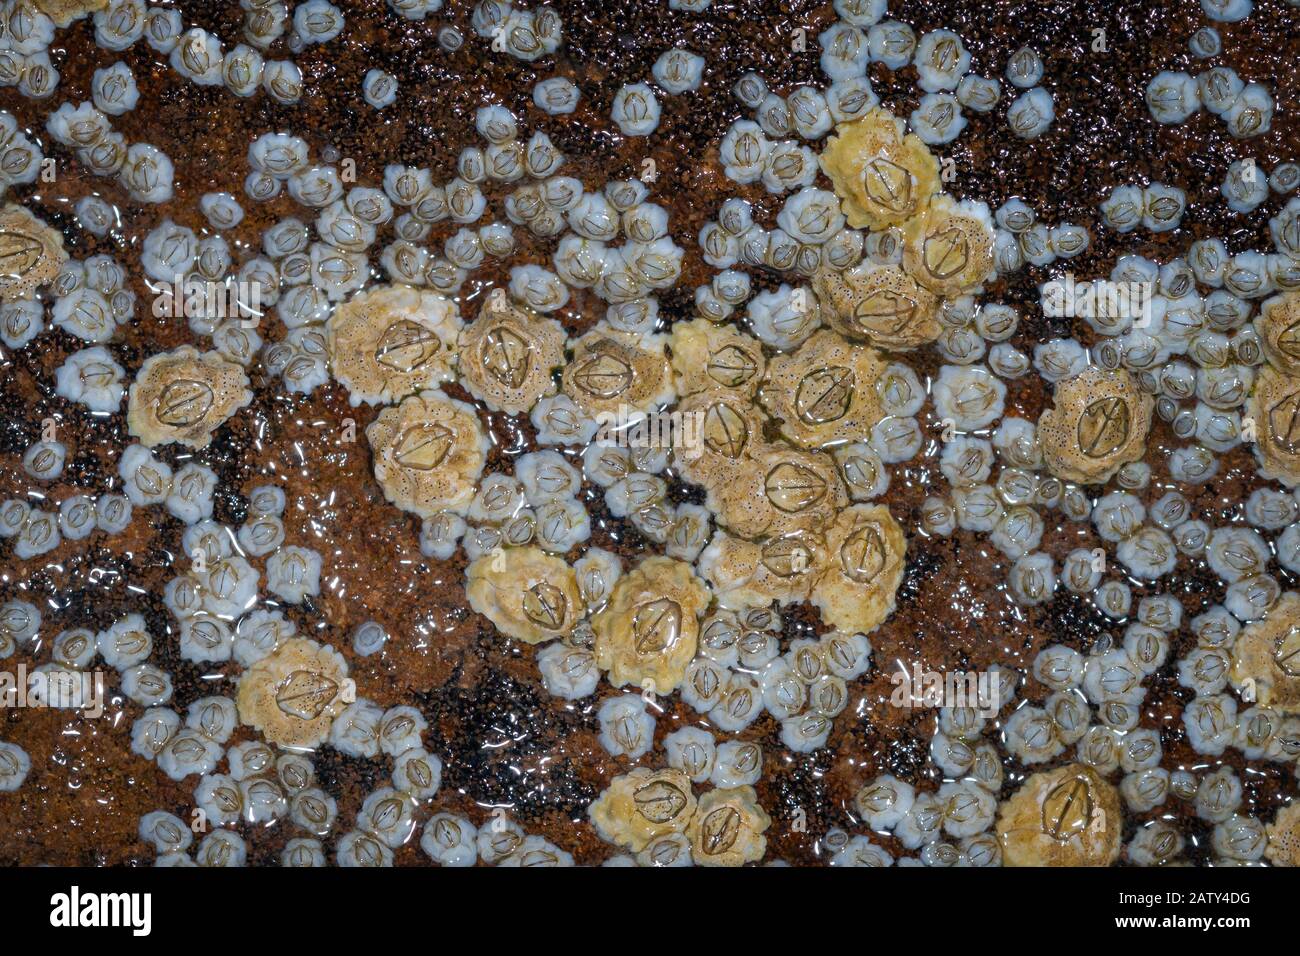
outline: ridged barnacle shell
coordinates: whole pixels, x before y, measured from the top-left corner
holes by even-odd
[[[308,749],[317,747],[327,739],[333,720],[354,696],[347,674],[347,666],[343,657],[331,648],[305,638],[291,638],[245,671],[240,678],[237,699],[240,721],[257,729],[268,741],[285,748]]]
[[[768,374],[759,394],[762,404],[779,423],[781,432],[790,442],[805,448],[815,448],[855,440],[867,435],[885,415],[874,385],[884,371],[886,365],[872,348],[851,343],[833,331],[823,329],[804,342],[796,352],[776,355],[769,363]]]
[[[640,335],[617,331],[599,324],[572,344],[573,358],[563,369],[562,389],[586,414],[617,413],[621,410],[648,410],[672,400],[674,394],[672,372],[664,350],[665,337],[660,335]]]
[[[1268,845],[1265,851],[1266,858],[1276,866],[1300,866],[1300,802],[1292,802],[1280,808],[1274,821],[1267,826]]]
[[[1290,375],[1266,364],[1260,370],[1246,408],[1246,417],[1255,422],[1256,439],[1254,448],[1261,475],[1281,482],[1289,487],[1300,485],[1300,377]]]
[[[819,531],[829,526],[848,500],[833,459],[826,453],[800,450],[782,445],[756,445],[750,452],[727,484],[709,489],[708,503],[722,525],[738,536],[755,539],[781,535],[800,530]]]
[[[984,204],[971,201],[956,202],[946,194],[934,199],[928,207],[903,224],[904,242],[903,267],[919,284],[938,296],[956,297],[979,289],[992,272],[995,236],[992,217]]]
[[[1089,766],[1074,763],[1053,770],[1032,775],[1000,808],[995,830],[1002,846],[1005,866],[1108,866],[1118,858],[1123,828],[1119,796],[1115,788]]]
[[[696,803],[689,777],[681,770],[637,768],[627,774],[614,777],[607,789],[588,807],[588,815],[603,840],[638,852],[654,840],[665,835],[684,832],[695,813]]]
[[[36,289],[53,281],[67,261],[61,234],[47,225],[23,207],[15,204],[6,204],[0,212],[0,299],[7,300],[29,297]]]
[[[1290,714],[1300,714],[1300,595],[1287,591],[1263,620],[1251,623],[1242,630],[1232,649],[1231,682],[1238,690],[1253,691],[1253,698],[1247,693],[1242,697],[1256,700],[1260,706],[1269,707]]]
[[[1259,336],[1263,350],[1269,362],[1287,375],[1300,376],[1300,293],[1289,292],[1283,295],[1275,296],[1262,303],[1260,314],[1254,321],[1254,327]]]
[[[92,13],[106,9],[108,5],[108,0],[34,0],[36,8],[46,15],[50,17],[59,28],[66,28],[75,20]]]
[[[839,512],[834,524],[826,531],[827,562],[824,571],[812,587],[811,601],[818,609],[823,622],[833,628],[850,633],[870,633],[891,614],[895,606],[895,596],[902,579],[906,553],[906,540],[902,529],[884,505],[857,505]]]
[[[677,688],[683,678],[686,666],[695,655],[698,641],[699,619],[709,605],[710,593],[706,585],[695,575],[691,564],[658,556],[647,559],[618,581],[606,606],[592,618],[597,665],[608,672],[609,682],[617,688],[628,684],[650,689],[655,693],[666,694]]]
[[[765,362],[760,342],[731,325],[717,325],[703,318],[674,324],[669,342],[677,391],[680,396],[715,389],[731,391],[747,397],[754,394],[764,374]]]
[[[1038,435],[1047,467],[1057,478],[1083,484],[1102,483],[1112,478],[1122,465],[1142,458],[1154,406],[1153,398],[1141,391],[1128,371],[1090,367],[1079,374],[1056,383],[1053,408],[1043,412],[1038,423]]]
[[[488,296],[477,318],[464,329],[460,340],[458,367],[461,380],[470,393],[494,410],[517,414],[529,411],[539,399],[555,391],[551,372],[563,364],[565,335],[560,325],[552,319],[539,316],[511,303],[503,294]]]
[[[175,441],[196,449],[205,448],[210,443],[212,433],[236,412],[250,403],[253,397],[244,368],[214,351],[202,353],[192,346],[185,345],[169,352],[155,354],[144,362],[130,388],[127,420],[129,432],[148,447]]]
[[[469,506],[482,473],[490,443],[472,405],[448,397],[435,388],[406,398],[398,406],[384,408],[366,430],[373,457],[374,473],[390,503],[427,519],[446,509],[462,513]]]
[[[812,277],[813,287],[822,308],[822,317],[835,329],[850,339],[863,340],[878,347],[891,350],[908,350],[936,341],[943,328],[938,319],[939,300],[898,265],[887,265],[867,261],[842,272],[821,270]]]
[[[348,388],[352,405],[392,402],[421,389],[432,387],[452,377],[452,368],[462,325],[454,303],[433,291],[398,285],[385,285],[363,291],[335,309],[326,326],[331,365],[335,377]]]
[[[701,795],[687,831],[692,845],[692,856],[696,864],[704,866],[739,866],[760,860],[766,852],[766,840],[764,833],[771,824],[771,818],[759,804],[754,789],[748,785],[736,788],[717,788]]]
[[[731,608],[767,607],[774,599],[784,605],[807,601],[814,583],[828,565],[829,555],[824,535],[814,531],[796,530],[789,533],[768,538],[761,543],[738,538],[723,531],[718,532],[699,557],[699,572],[712,586],[720,606]]]
[[[562,559],[532,547],[520,547],[490,552],[470,563],[467,569],[466,594],[471,607],[488,618],[502,634],[533,645],[567,635],[582,618],[584,607],[574,570]]]
[[[905,134],[905,123],[884,108],[875,108],[858,120],[839,126],[836,134],[831,136],[820,158],[821,168],[831,180],[850,226],[878,230],[904,222],[925,209],[934,193],[939,191],[938,163],[929,150],[915,134]]]
[[[694,447],[674,448],[674,463],[687,480],[711,490],[728,484],[747,466],[747,454],[750,449],[763,441],[763,425],[767,419],[760,408],[745,395],[729,389],[715,388],[690,394],[678,403],[677,410],[685,420],[695,423],[698,442]]]

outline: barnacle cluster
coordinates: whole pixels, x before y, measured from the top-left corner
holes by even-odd
[[[681,27],[640,57],[618,56],[591,5],[435,0],[245,0],[218,33],[144,0],[2,0],[0,15],[0,360],[5,421],[0,450],[0,659],[25,665],[31,702],[89,713],[98,676],[130,734],[121,754],[139,791],[80,808],[129,807],[127,835],[164,865],[282,865],[727,866],[819,859],[832,865],[1300,864],[1300,605],[1300,158],[1268,76],[1251,81],[1241,35],[1209,25],[1262,16],[1247,0],[1202,0],[1167,23],[1185,28],[1193,71],[1159,65],[1108,88],[1144,91],[1131,143],[1069,84],[1083,55],[1052,42],[968,44],[956,28],[913,29],[876,0],[803,7],[794,43],[699,0],[671,0],[657,15]],[[34,784],[52,793],[69,763],[18,714],[0,742],[0,811]],[[162,91],[236,122],[241,135],[201,151],[152,120]],[[1202,108],[1220,120],[1195,135],[1261,145],[1269,170],[1238,149],[1208,185],[1192,175],[1226,153],[1186,139]],[[436,92],[409,68],[415,49],[453,75],[470,61],[503,80]],[[1094,152],[1159,141],[1179,161],[1077,165],[1074,134]],[[439,145],[413,153],[394,131],[411,121]],[[719,29],[764,55],[718,56]],[[78,732],[61,747],[114,747],[112,736]],[[735,64],[801,56],[767,75]],[[497,777],[488,754],[528,748]],[[922,664],[943,670],[936,687],[914,686]],[[414,49],[369,49],[386,36]]]

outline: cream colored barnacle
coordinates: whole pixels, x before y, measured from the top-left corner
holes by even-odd
[[[873,427],[886,416],[874,386],[885,370],[885,364],[873,349],[851,343],[835,332],[824,329],[814,334],[794,352],[775,356],[770,362],[767,379],[760,390],[760,401],[779,422],[782,434],[793,443],[805,448],[814,448],[851,441],[870,434]]]
[[[477,318],[465,328],[460,339],[458,367],[462,384],[478,399],[494,410],[517,414],[529,411],[539,399],[555,392],[552,372],[564,363],[565,333],[557,322],[530,312],[511,303],[504,293],[493,293],[484,304]]]
[[[389,501],[400,508],[428,519],[447,509],[462,514],[472,501],[490,444],[473,407],[433,389],[406,398],[398,406],[385,408],[365,430],[372,450],[374,473]]]
[[[856,505],[840,512],[826,534],[827,561],[825,569],[812,587],[811,600],[828,626],[850,633],[868,634],[889,617],[895,606],[895,596],[902,579],[906,553],[906,540],[902,529],[884,505]]]
[[[677,392],[682,396],[718,389],[734,392],[746,397],[752,397],[763,377],[765,364],[760,342],[731,325],[717,325],[704,318],[674,324],[669,342]]]
[[[573,343],[573,358],[565,367],[562,378],[562,390],[587,414],[617,414],[621,410],[648,410],[671,401],[674,396],[672,371],[665,353],[665,338],[658,335],[638,335],[598,325]]]
[[[650,557],[617,581],[607,606],[592,618],[597,665],[608,672],[609,681],[616,687],[631,684],[661,694],[671,693],[681,683],[687,665],[696,654],[700,620],[710,601],[710,590],[694,573],[691,564],[664,557]]]
[[[521,547],[490,552],[470,563],[467,569],[466,593],[471,608],[489,618],[502,634],[531,644],[536,644],[569,634],[582,618],[584,607],[575,572],[564,560],[532,547]]]
[[[759,804],[753,786],[744,786],[736,788],[715,788],[700,797],[687,831],[692,847],[692,857],[699,866],[739,866],[760,860],[766,852],[765,832],[771,824],[771,818]]]
[[[148,447],[175,441],[196,449],[205,448],[210,443],[212,433],[236,412],[250,403],[253,397],[244,368],[214,351],[202,353],[187,344],[169,352],[155,354],[145,361],[130,388],[127,419],[129,432]]]
[[[33,0],[36,8],[54,21],[55,25],[62,29],[69,26],[76,20],[93,13],[106,9],[109,4],[109,0]]]
[[[708,504],[717,515],[719,523],[738,536],[754,539],[785,534],[798,530],[818,531],[828,526],[847,502],[847,496],[832,457],[820,451],[805,451],[781,445],[755,444],[727,484],[709,489]]]
[[[1269,824],[1266,829],[1268,840],[1265,857],[1276,866],[1300,867],[1300,802],[1292,802],[1279,809],[1273,823]]]
[[[675,463],[686,479],[711,491],[728,486],[746,466],[749,449],[762,443],[762,429],[766,418],[759,407],[743,394],[731,389],[714,388],[692,393],[677,404],[683,422],[693,423],[696,442],[674,448]]]
[[[1057,383],[1054,392],[1054,407],[1040,415],[1037,432],[1044,459],[1051,473],[1061,479],[1083,484],[1102,483],[1108,480],[1126,463],[1140,459],[1144,453],[1154,405],[1153,399],[1140,390],[1128,371],[1090,367],[1079,374]]]
[[[955,297],[978,290],[993,272],[994,226],[988,208],[982,203],[971,201],[956,202],[946,194],[935,198],[926,209],[907,221],[902,227],[904,235],[903,267],[919,284],[938,296]]]
[[[454,302],[430,290],[398,285],[378,286],[358,294],[335,309],[326,326],[331,367],[336,378],[348,388],[352,405],[390,403],[421,389],[433,387],[450,378],[462,325]]]
[[[722,531],[717,533],[699,557],[699,571],[712,586],[719,604],[729,608],[769,607],[773,600],[786,604],[807,601],[813,585],[827,567],[829,557],[824,536],[816,531],[796,530],[788,533],[768,538],[761,543],[739,538]]]
[[[688,776],[680,770],[637,768],[627,774],[614,777],[607,789],[588,807],[588,814],[599,835],[607,842],[638,852],[659,837],[685,832],[696,810],[696,802]]]
[[[1261,476],[1281,481],[1289,487],[1300,485],[1300,376],[1292,376],[1270,365],[1264,365],[1260,370],[1246,407],[1246,418],[1254,421],[1256,438],[1254,449]]]
[[[342,656],[332,649],[305,638],[292,638],[247,669],[240,677],[237,700],[240,721],[257,729],[270,742],[288,749],[313,749],[327,739],[333,721],[354,695],[347,674],[347,665]]]
[[[904,222],[922,211],[939,188],[938,164],[934,156],[915,134],[905,134],[905,123],[883,107],[873,109],[861,118],[840,126],[830,138],[820,158],[820,164],[842,202],[843,211],[851,227],[878,230]]]
[[[1232,667],[1230,675],[1233,686],[1243,692],[1244,699],[1254,699],[1261,705],[1290,714],[1300,714],[1300,596],[1293,592],[1286,592],[1264,619],[1250,624],[1243,629],[1232,647]],[[1253,697],[1245,695],[1253,691]]]
[[[1300,376],[1300,292],[1292,291],[1269,299],[1262,304],[1260,314],[1254,321],[1254,327],[1259,336],[1262,348],[1269,362],[1279,370],[1289,375]]]
[[[1075,763],[1032,776],[1000,807],[996,827],[997,836],[1002,846],[1005,866],[1107,866],[1115,862],[1120,852],[1123,822],[1118,791],[1091,767]]]
[[[865,262],[842,272],[822,270],[813,276],[813,288],[822,307],[822,315],[832,327],[850,339],[863,340],[881,348],[900,351],[913,349],[936,340],[943,328],[938,319],[939,300],[898,265]]]
[[[27,298],[37,289],[53,281],[67,261],[61,235],[23,207],[15,204],[6,204],[0,211],[0,299],[7,300]]]

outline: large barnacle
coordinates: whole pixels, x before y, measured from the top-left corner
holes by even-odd
[[[762,380],[766,362],[759,342],[732,325],[717,325],[702,318],[674,324],[669,342],[677,393],[684,396],[711,390],[733,391],[744,397],[752,397]]]
[[[145,361],[130,388],[127,420],[130,433],[148,447],[175,441],[199,450],[208,446],[213,432],[253,399],[245,369],[214,351],[200,354],[193,346],[181,346],[174,350],[154,355]]]
[[[1253,421],[1256,438],[1254,449],[1261,476],[1277,480],[1290,487],[1300,486],[1300,379],[1267,365],[1261,368],[1246,408],[1246,417]]]
[[[1140,459],[1144,453],[1154,405],[1152,398],[1140,390],[1131,375],[1125,370],[1107,370],[1091,367],[1079,374],[1056,384],[1054,394],[1054,407],[1044,412],[1038,421],[1038,435],[1046,464],[1054,475],[1064,480],[1086,484],[1106,482],[1123,464]]]
[[[827,454],[815,451],[803,451],[785,446],[756,443],[744,460],[739,462],[728,482],[709,489],[708,503],[721,524],[737,536],[755,539],[781,535],[800,530],[818,531],[827,527],[848,501],[833,459]]]
[[[874,350],[850,343],[833,331],[824,330],[814,334],[793,353],[776,355],[770,362],[767,379],[760,392],[761,402],[779,422],[782,434],[795,444],[808,449],[838,444],[864,437],[886,415],[874,386],[885,371],[885,364]]]
[[[1289,292],[1269,299],[1262,304],[1260,314],[1254,321],[1254,327],[1259,336],[1261,346],[1269,362],[1287,375],[1300,376],[1300,293]]]
[[[374,472],[388,500],[401,509],[429,519],[444,509],[463,513],[474,496],[477,481],[482,473],[490,443],[472,406],[448,397],[438,390],[428,390],[404,399],[398,407],[385,407],[365,431],[372,450]]]
[[[659,837],[685,832],[696,810],[696,800],[692,791],[690,780],[682,770],[637,768],[627,774],[614,777],[609,786],[588,808],[588,815],[603,840],[638,852]]]
[[[883,108],[875,108],[858,120],[840,126],[835,135],[831,136],[820,158],[821,166],[843,202],[843,210],[851,227],[878,230],[904,222],[924,210],[933,194],[939,191],[938,162],[915,134],[905,134],[905,122]]]
[[[798,530],[770,538],[760,543],[733,536],[723,531],[718,532],[701,555],[699,561],[700,572],[714,588],[716,598],[721,605],[734,608],[767,607],[775,600],[783,604],[806,601],[814,583],[827,566],[829,557],[824,536],[817,532]]]
[[[432,291],[392,284],[366,290],[335,309],[326,326],[331,367],[336,378],[348,388],[352,405],[394,402],[414,392],[440,384],[451,377],[461,325],[454,302]]]
[[[1034,774],[999,809],[996,831],[1002,846],[1005,864],[1011,866],[1105,866],[1114,863],[1119,856],[1123,825],[1119,796],[1115,788],[1090,767],[1075,763],[1047,772]]]
[[[1287,591],[1263,619],[1247,625],[1241,632],[1232,648],[1232,668],[1230,677],[1234,687],[1243,692],[1243,699],[1257,701],[1260,705],[1291,714],[1300,714],[1300,595]]]
[[[1267,826],[1268,845],[1265,851],[1266,858],[1276,866],[1300,866],[1300,802],[1292,802],[1279,809],[1274,822]]]
[[[813,276],[813,287],[822,308],[822,316],[831,326],[850,339],[863,340],[882,349],[909,350],[936,340],[943,328],[938,319],[938,299],[898,265],[865,261],[843,272],[823,270]]]
[[[672,371],[664,351],[665,341],[662,336],[633,334],[598,325],[573,343],[573,359],[565,366],[562,376],[562,390],[588,415],[616,414],[630,410],[646,411],[672,400],[673,394]]]
[[[462,383],[476,397],[492,409],[514,414],[529,411],[539,399],[555,392],[552,371],[564,363],[564,332],[558,323],[512,304],[503,293],[488,296],[477,318],[464,329],[460,339],[458,367]]]
[[[919,284],[938,296],[954,297],[978,290],[993,271],[994,230],[992,217],[984,204],[972,201],[956,202],[946,195],[934,199],[928,207],[903,224],[904,244],[903,267]]]
[[[0,300],[28,298],[37,289],[53,281],[67,261],[61,234],[51,228],[23,207],[15,204],[6,204],[0,211]]]
[[[501,549],[489,552],[470,563],[467,569],[466,595],[472,608],[488,617],[502,634],[531,644],[541,643],[570,633],[583,615],[584,607],[575,572],[564,560],[532,547]]]
[[[764,833],[771,824],[771,819],[758,802],[754,789],[750,785],[729,789],[719,788],[706,792],[699,800],[687,831],[692,847],[692,857],[699,866],[738,866],[761,859],[767,850]]]
[[[885,506],[856,505],[839,512],[833,525],[826,531],[827,561],[825,569],[812,588],[811,601],[820,611],[823,622],[835,629],[849,633],[869,633],[885,620],[894,609],[896,593],[901,582],[905,563],[906,541],[902,529]]]
[[[257,729],[268,741],[288,749],[314,749],[327,739],[334,719],[354,696],[347,674],[347,666],[342,656],[330,648],[304,638],[292,638],[247,669],[239,679],[237,702],[240,721]]]
[[[687,433],[693,440],[674,449],[674,460],[684,477],[710,491],[721,491],[748,466],[748,451],[763,442],[763,428],[766,418],[759,407],[743,394],[729,389],[714,388],[692,393],[678,403],[677,408],[681,421],[689,426]],[[740,359],[735,355],[727,355],[728,365],[740,365]]]
[[[664,694],[670,693],[681,683],[686,666],[696,653],[700,618],[709,604],[710,591],[694,573],[691,565],[668,558],[651,557],[617,581],[607,606],[592,618],[597,663],[605,671],[615,688],[630,684]]]

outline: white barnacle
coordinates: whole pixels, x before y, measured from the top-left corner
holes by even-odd
[[[701,56],[680,48],[674,48],[663,52],[652,67],[652,73],[657,84],[670,94],[680,94],[698,90],[702,80],[705,61]]]
[[[651,88],[643,83],[623,85],[615,95],[611,109],[611,118],[618,126],[623,135],[631,137],[647,136],[657,128],[660,117],[660,105]]]
[[[1182,123],[1200,108],[1200,97],[1197,82],[1190,74],[1183,72],[1161,71],[1148,83],[1145,95],[1148,108],[1152,116],[1157,122],[1168,125]]]
[[[363,80],[363,97],[368,104],[377,110],[382,110],[396,101],[398,90],[398,81],[390,74],[378,69],[370,69]]]
[[[1034,139],[1042,135],[1052,123],[1055,117],[1053,96],[1043,87],[1034,87],[1017,97],[1008,108],[1007,116],[1008,124],[1014,134],[1023,139]]]

